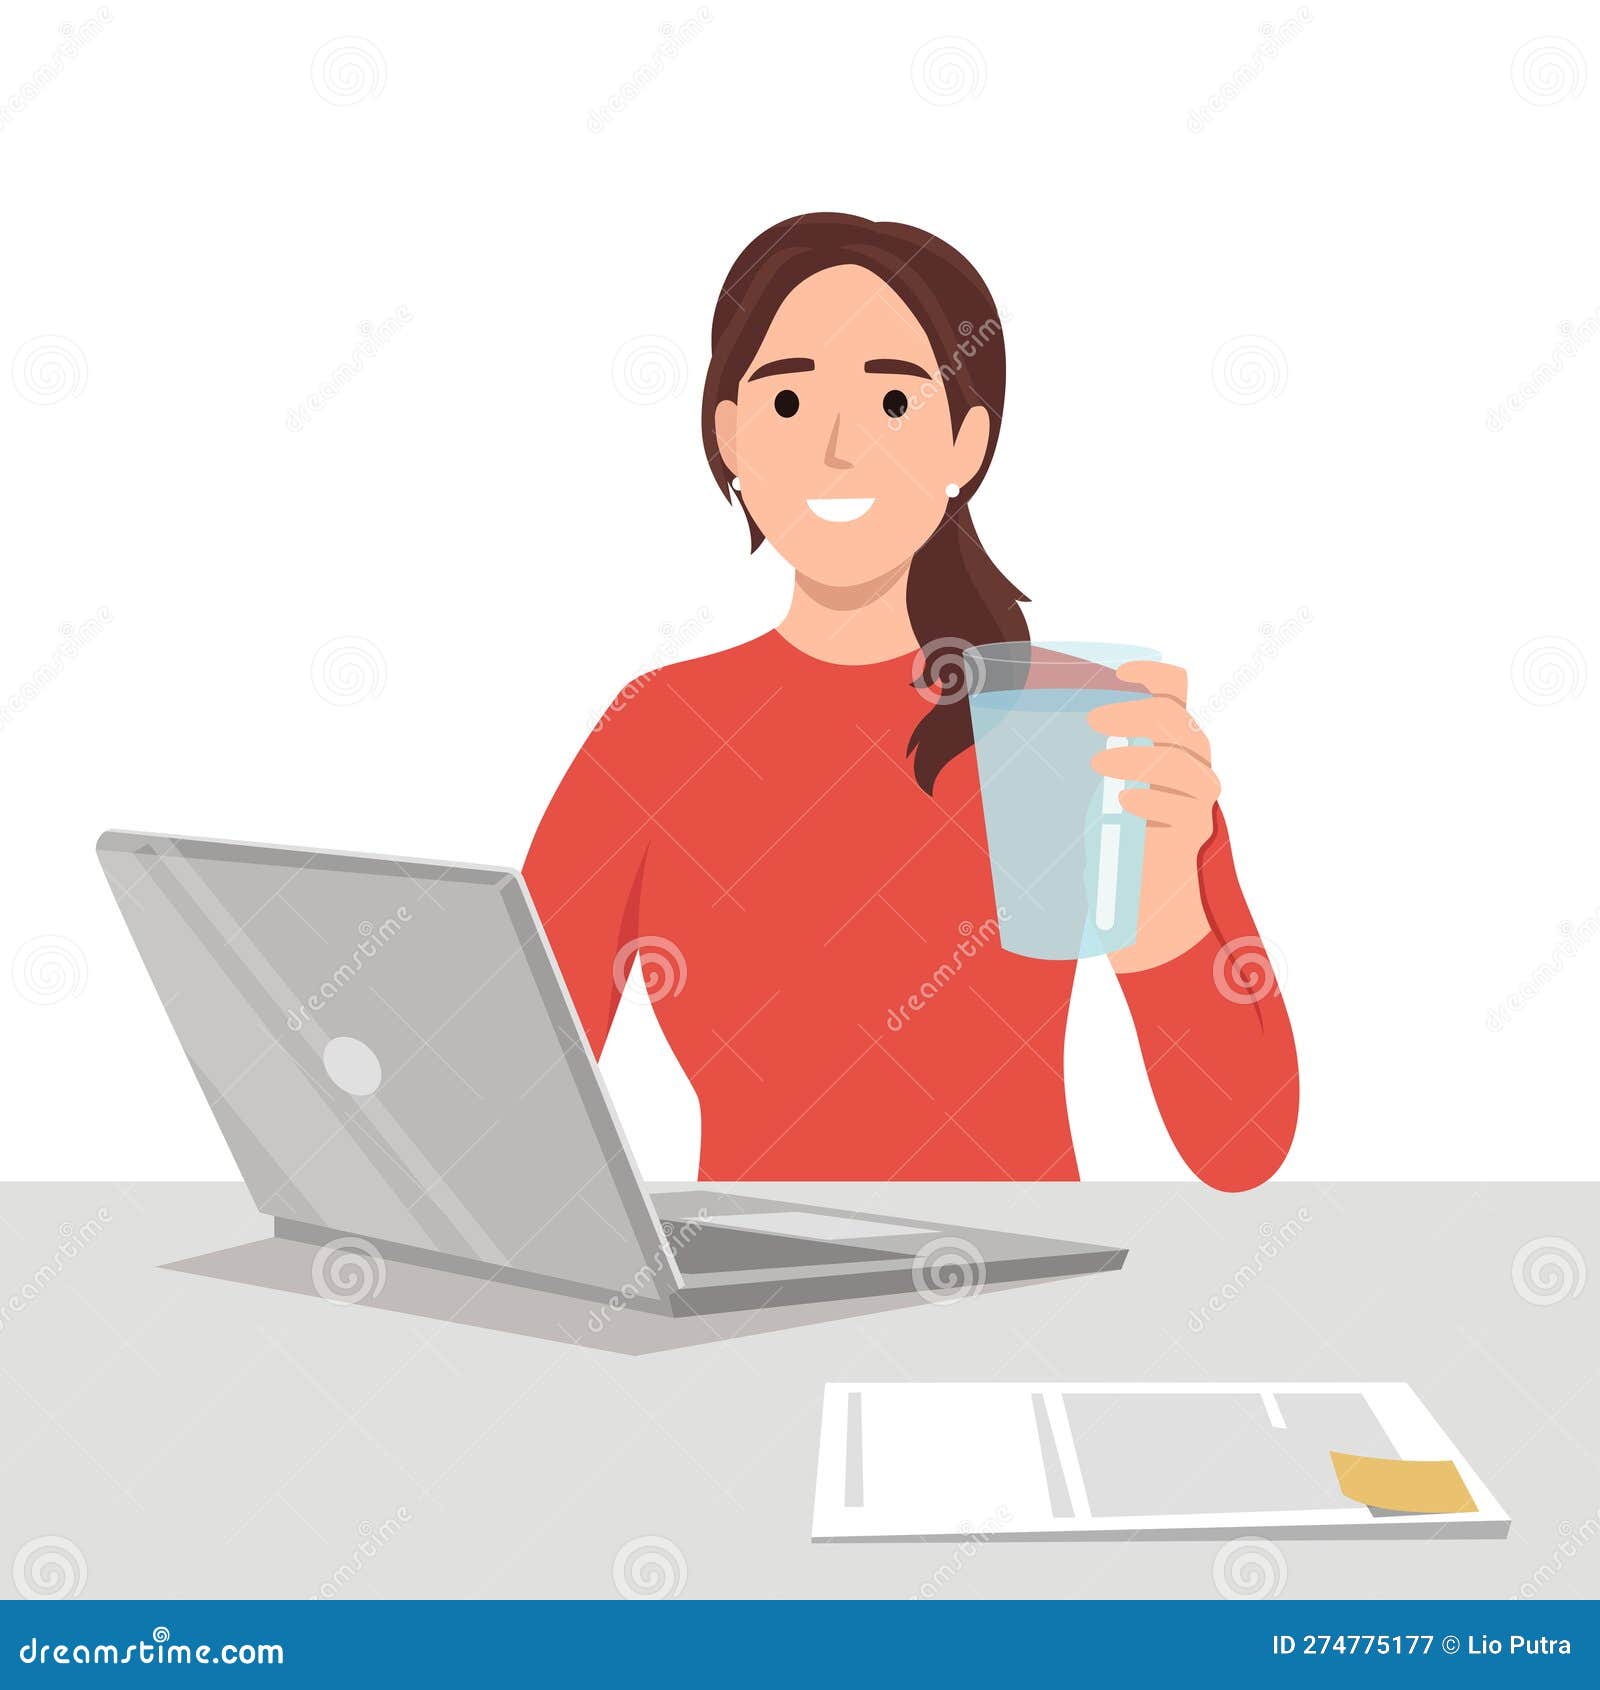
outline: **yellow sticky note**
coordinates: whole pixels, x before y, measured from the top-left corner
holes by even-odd
[[[1417,1514],[1473,1513],[1479,1510],[1451,1460],[1426,1461],[1365,1457],[1334,1451],[1330,1455],[1342,1493],[1351,1500],[1378,1509]]]

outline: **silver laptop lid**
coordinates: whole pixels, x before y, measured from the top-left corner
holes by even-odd
[[[258,1209],[272,1217],[514,1269],[565,1283],[654,1301],[680,1281],[519,875],[505,870],[110,831],[97,842],[102,867],[180,1041]]]

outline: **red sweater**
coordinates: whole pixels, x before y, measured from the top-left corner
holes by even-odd
[[[659,1024],[702,1103],[702,1180],[1077,1179],[1064,1095],[1063,1042],[1076,965],[1016,956],[1001,949],[973,751],[947,765],[931,798],[915,784],[904,746],[927,702],[911,686],[912,656],[855,668],[816,661],[773,632],[737,648],[652,672],[626,687],[580,749],[538,826],[523,873],[594,1052],[601,1051],[636,953]],[[1281,996],[1250,991],[1249,952],[1260,955],[1220,812],[1200,860],[1200,886],[1213,935],[1165,965],[1120,977],[1156,1101],[1171,1138],[1191,1170],[1213,1187],[1242,1190],[1278,1168],[1293,1135],[1299,1093],[1294,1045]]]

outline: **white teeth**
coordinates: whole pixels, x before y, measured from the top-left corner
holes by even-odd
[[[831,522],[849,522],[857,519],[866,513],[876,501],[871,497],[859,498],[834,498],[810,499],[806,501],[810,510],[823,520]]]

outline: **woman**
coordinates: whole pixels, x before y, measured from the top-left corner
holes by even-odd
[[[959,253],[921,229],[816,213],[766,230],[734,262],[715,309],[701,420],[706,456],[719,488],[742,505],[754,551],[764,539],[795,571],[792,605],[777,629],[744,645],[647,674],[626,687],[580,750],[541,821],[523,872],[592,1047],[599,1054],[636,956],[662,1028],[702,1102],[702,1180],[1077,1179],[1064,1099],[1063,1042],[1075,965],[1014,955],[1000,948],[967,703],[926,655],[1028,636],[1019,593],[983,551],[969,510],[997,444],[1005,387],[1004,341],[989,289]],[[1236,878],[1207,740],[1186,712],[1183,670],[1142,662],[1117,673],[1149,690],[1090,718],[1106,734],[1155,742],[1100,753],[1102,773],[1149,784],[1119,801],[1148,822],[1137,940],[1112,957],[1165,1126],[1191,1170],[1216,1188],[1247,1189],[1276,1171],[1293,1135],[1299,1089],[1292,1036]]]

